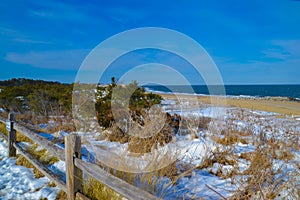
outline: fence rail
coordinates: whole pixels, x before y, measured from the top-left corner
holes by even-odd
[[[60,177],[51,171],[43,165],[30,154],[24,150],[21,146],[16,143],[15,142],[14,146],[19,152],[22,155],[29,161],[41,172],[45,175],[53,182],[59,187],[66,192],[67,191],[65,182],[64,181],[60,179]]]
[[[116,177],[102,169],[96,165],[82,160],[81,149],[81,139],[79,135],[73,134],[67,135],[65,138],[65,149],[59,147],[52,143],[52,142],[41,136],[35,131],[24,126],[16,122],[16,115],[10,112],[8,120],[0,116],[0,122],[6,124],[8,128],[8,136],[0,132],[0,137],[1,137],[8,141],[9,157],[16,157],[16,151],[22,155],[30,162],[41,172],[45,175],[59,187],[66,192],[69,200],[80,199],[88,199],[83,193],[84,180],[83,175],[84,173],[89,175],[111,189],[128,199],[133,199],[138,200],[147,199],[151,200],[160,199],[155,196],[141,189],[136,187],[117,177]],[[61,160],[66,162],[66,183],[61,178],[46,167],[18,144],[16,140],[17,131],[29,138],[34,142],[47,149],[52,154]]]
[[[98,180],[102,180],[102,181],[105,185],[118,193],[122,194],[125,197],[129,199],[141,200],[145,199],[150,200],[154,200],[158,199],[158,198],[145,191],[131,185],[119,178],[112,175],[94,164],[83,161],[80,159],[75,158],[75,166],[76,166],[80,169]]]
[[[0,122],[2,123],[6,123],[7,119],[1,116],[0,117]]]

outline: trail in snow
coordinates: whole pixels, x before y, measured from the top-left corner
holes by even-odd
[[[7,146],[6,142],[0,138],[0,200],[13,199],[32,200],[46,198],[49,200],[56,198],[56,195],[60,189],[57,187],[52,187],[48,186],[50,180],[46,177],[41,178],[37,179],[34,177],[33,170],[25,167],[16,165],[16,159],[7,157],[8,153]]]

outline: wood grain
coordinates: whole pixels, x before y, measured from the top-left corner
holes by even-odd
[[[9,116],[10,130],[8,134],[8,157],[15,157],[16,155],[16,149],[13,144],[16,142],[16,130],[14,129],[14,125],[16,118],[16,117],[15,113],[10,113]]]
[[[28,128],[24,126],[19,124],[20,123],[15,123],[15,129],[17,130],[30,139],[34,142],[42,146],[47,149],[50,153],[59,158],[60,160],[65,161],[64,150],[61,148],[57,146],[50,141],[48,139],[41,136],[35,131]]]
[[[68,199],[70,200],[74,200],[77,192],[83,192],[83,178],[82,171],[74,165],[74,159],[76,158],[81,159],[81,139],[79,135],[72,134],[65,136],[65,150],[66,170],[66,177],[67,189]]]
[[[84,172],[88,174],[92,177],[96,179],[111,189],[115,191],[120,194],[126,198],[136,200],[155,200],[160,199],[155,196],[149,193],[130,184],[123,180],[116,177],[105,171],[98,166],[94,164],[82,161],[83,160],[75,158],[75,165],[79,168]]]

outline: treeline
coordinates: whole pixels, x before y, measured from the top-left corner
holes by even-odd
[[[14,78],[9,80],[0,81],[0,86],[14,86],[31,85],[42,85],[46,84],[49,85],[60,84],[62,83],[50,81],[37,80],[22,78]],[[69,84],[65,84],[63,85],[67,85]]]
[[[63,115],[70,112],[71,108],[73,84],[64,84],[57,82],[53,82],[20,78],[21,79],[13,79],[4,81],[0,81],[0,108],[3,108],[8,111],[13,110],[16,112],[22,113],[31,112],[37,115],[45,116],[54,115]]]
[[[112,130],[112,134],[106,136],[111,141],[128,142],[129,148],[131,152],[140,153],[150,152],[153,147],[157,148],[158,144],[163,145],[171,141],[176,127],[174,124],[175,117],[168,115],[168,123],[164,123],[163,127],[156,128],[158,124],[163,122],[164,115],[158,107],[151,107],[156,104],[160,104],[163,98],[159,95],[146,92],[144,88],[139,86],[137,82],[133,81],[132,83],[125,85],[117,85],[112,77],[112,82],[107,85],[99,85],[95,91],[88,85],[82,84],[74,91],[74,84],[64,84],[56,82],[48,82],[39,80],[21,79],[14,79],[0,82],[0,107],[8,111],[13,110],[19,113],[19,118],[24,122],[34,125],[48,122],[49,116],[66,116],[62,122],[59,129],[74,131],[75,129],[71,115],[72,105],[72,94],[87,93],[87,98],[91,100],[89,95],[94,93],[94,99],[93,100],[99,125],[104,128]],[[145,135],[146,138],[139,138],[138,135]],[[58,122],[63,118],[57,117]],[[153,128],[158,130],[152,133]],[[88,114],[93,114],[87,109]],[[82,113],[82,117],[87,113]],[[72,120],[66,123],[68,119]],[[83,98],[83,101],[88,100]]]
[[[0,108],[3,108],[8,111],[12,110],[19,113],[28,113],[47,117],[51,115],[70,115],[72,107],[72,93],[74,84],[64,84],[57,82],[53,82],[20,78],[21,79],[13,79],[4,81],[0,81]],[[95,107],[99,124],[105,127],[110,126],[114,121],[111,109],[111,102],[113,89],[119,88],[119,91],[114,94],[118,94],[120,99],[123,95],[131,94],[129,105],[132,115],[139,118],[144,114],[144,110],[155,104],[160,104],[162,97],[156,94],[147,93],[143,87],[139,87],[137,82],[134,81],[126,86],[124,85],[117,87],[114,77],[110,85],[99,85],[95,94],[95,101],[96,99]]]

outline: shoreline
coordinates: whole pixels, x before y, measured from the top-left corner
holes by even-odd
[[[200,103],[208,104],[212,104],[218,106],[224,106],[241,108],[245,108],[255,110],[277,113],[281,115],[300,116],[300,101],[294,100],[287,97],[261,97],[227,96],[226,97],[222,96],[197,95],[190,94],[186,94],[174,93],[175,94],[167,93],[161,93],[159,92],[155,94],[161,95],[164,99],[168,100],[185,99],[188,101],[193,101],[196,97]],[[154,93],[156,92],[151,92]]]

